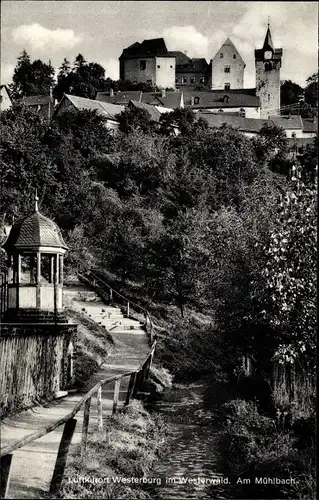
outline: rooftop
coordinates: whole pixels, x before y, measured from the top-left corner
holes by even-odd
[[[142,57],[165,56],[169,55],[165,42],[163,38],[157,38],[153,39],[145,40],[141,43],[137,42],[126,48],[124,48],[120,58],[137,58]]]
[[[222,113],[215,113],[203,112],[199,111],[196,115],[196,119],[202,118],[206,119],[210,128],[219,128],[225,124],[232,127],[237,129],[242,132],[259,133],[261,129],[264,125],[268,123],[268,120],[241,117]]]
[[[67,249],[59,228],[56,223],[51,220],[40,213],[37,209],[31,214],[17,221],[12,227],[8,237],[2,247],[7,251],[11,249],[32,249],[42,247],[50,247]]]
[[[212,108],[212,109],[216,108],[249,107],[260,107],[260,99],[256,95],[255,89],[238,89],[236,90],[222,90],[200,91],[190,91],[184,92],[184,104],[192,107],[192,109]],[[197,97],[199,101],[198,104],[192,104],[192,98],[196,98]]]
[[[75,107],[80,110],[96,110],[98,114],[110,119],[115,119],[116,115],[125,110],[124,106],[107,102],[85,98],[66,94],[64,94],[63,99],[65,98],[69,100],[73,105]]]

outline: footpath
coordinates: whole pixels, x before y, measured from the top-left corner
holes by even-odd
[[[100,368],[89,380],[84,390],[69,394],[61,399],[45,406],[38,406],[6,418],[2,420],[0,432],[2,449],[69,414],[85,393],[101,379],[137,369],[145,359],[150,349],[148,337],[139,321],[123,317],[120,308],[106,306],[94,292],[78,281],[64,290],[65,303],[69,308],[82,314],[104,327],[107,335],[112,337],[114,344],[112,351]],[[9,489],[7,499],[45,498],[48,494],[58,450],[64,426],[62,425],[55,430],[13,452]],[[113,385],[109,384],[102,388],[103,412],[105,416],[111,414],[113,403]],[[81,437],[83,417],[83,408],[76,414],[77,425],[72,439],[71,452],[73,446],[81,442]],[[124,404],[128,383],[128,378],[122,380],[119,397],[119,408]],[[92,404],[90,415],[90,428],[97,428],[97,418],[96,405]]]

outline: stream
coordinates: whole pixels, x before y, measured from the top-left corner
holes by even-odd
[[[166,390],[161,400],[151,404],[149,408],[162,415],[170,429],[169,443],[167,452],[157,463],[152,471],[152,477],[161,478],[154,493],[156,500],[173,500],[203,499],[226,500],[232,498],[227,477],[223,475],[218,463],[220,454],[219,447],[220,430],[213,411],[205,397],[206,384],[200,381],[196,383],[185,385],[175,385],[171,390]]]

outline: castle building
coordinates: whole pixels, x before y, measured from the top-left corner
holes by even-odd
[[[211,90],[219,90],[223,89],[228,90],[239,89],[243,89],[244,85],[244,70],[246,65],[238,51],[231,40],[228,37],[227,39],[215,55],[211,62]]]
[[[176,89],[187,86],[206,86],[208,82],[209,76],[208,72],[209,70],[209,66],[205,58],[191,58],[182,52],[177,51],[175,52],[170,52],[175,55],[176,59],[175,82]]]
[[[260,98],[261,112],[261,118],[267,118],[270,116],[276,116],[280,115],[280,73],[282,54],[283,52],[281,48],[274,48],[271,35],[269,24],[262,49],[255,50],[256,85],[256,95]]]
[[[175,88],[175,73],[176,60],[175,54],[168,51],[163,38],[145,40],[141,43],[137,42],[130,46],[124,49],[119,59],[120,65],[120,80],[128,80],[134,83],[145,83],[162,88]]]

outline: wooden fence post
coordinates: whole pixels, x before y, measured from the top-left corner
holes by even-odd
[[[61,486],[62,480],[63,480],[64,472],[66,466],[67,458],[70,446],[76,425],[77,421],[75,418],[68,420],[65,424],[63,432],[60,443],[57,457],[53,474],[50,486],[50,494],[57,494]]]
[[[117,409],[119,397],[119,393],[121,381],[121,378],[115,380],[114,391],[113,402],[113,406],[112,415],[114,415],[117,413]]]
[[[89,420],[90,408],[91,402],[91,398],[92,397],[88,398],[84,405],[83,424],[82,430],[81,449],[81,454],[82,462],[85,462],[86,455],[87,441],[88,430]]]
[[[128,388],[125,403],[125,405],[129,405],[131,396],[133,391],[136,377],[136,373],[132,373],[130,377],[129,385]]]
[[[102,387],[100,386],[97,392],[97,410],[98,426],[98,430],[101,431],[103,430],[103,412],[102,393]]]
[[[10,474],[11,468],[12,454],[8,454],[0,458],[1,479],[0,486],[0,498],[2,499],[6,499],[9,488]]]
[[[132,393],[132,397],[135,398],[137,398],[136,397],[141,380],[141,371],[140,371],[136,373],[135,381]]]

